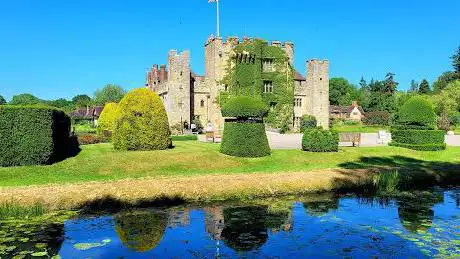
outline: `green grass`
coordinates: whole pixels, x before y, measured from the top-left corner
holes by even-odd
[[[102,144],[82,146],[82,151],[76,157],[48,166],[31,166],[7,168],[0,168],[0,186],[20,186],[98,181],[145,177],[201,175],[206,174],[244,174],[258,172],[274,173],[281,172],[308,171],[318,169],[341,168],[369,168],[379,166],[387,166],[406,167],[413,170],[419,170],[438,167],[441,169],[446,168],[458,168],[454,166],[460,165],[460,147],[449,147],[446,151],[434,152],[423,152],[394,147],[348,148],[341,148],[338,153],[311,153],[298,150],[276,150],[268,157],[251,159],[231,157],[219,153],[219,144],[210,144],[193,141],[174,141],[175,148],[162,151],[117,151],[113,149],[111,144]]]
[[[194,140],[198,140],[198,136],[196,135],[179,135],[175,136],[171,136],[172,141],[185,141]]]
[[[74,124],[76,125],[72,125],[72,130],[75,129],[75,132],[78,133],[96,133],[96,128],[94,128],[89,124]]]
[[[23,206],[16,204],[13,202],[5,202],[7,203],[0,204],[0,220],[2,220],[10,218],[22,218],[35,217],[43,215],[46,211],[43,205],[38,203],[31,206]]]
[[[384,130],[389,131],[391,127],[387,126],[377,126],[357,125],[336,125],[332,127],[334,128],[333,129],[339,132],[350,132],[369,133],[376,133],[380,130]]]

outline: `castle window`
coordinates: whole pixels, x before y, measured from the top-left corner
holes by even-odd
[[[224,89],[227,93],[228,89],[228,85],[224,85]]]
[[[273,87],[274,89],[272,81],[264,81],[264,93],[273,93]]]
[[[273,72],[274,70],[274,64],[273,59],[264,59],[263,62],[263,72]]]
[[[295,117],[294,120],[294,126],[297,127],[295,128],[300,127],[301,121],[301,117]]]
[[[201,100],[200,105],[202,107],[206,106],[205,105],[205,101],[203,100]]]
[[[321,77],[320,80],[321,81],[324,79]]]
[[[300,98],[295,98],[294,102],[294,106],[297,107],[302,107],[302,99]]]

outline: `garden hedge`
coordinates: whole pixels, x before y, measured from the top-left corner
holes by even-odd
[[[221,153],[233,156],[242,157],[260,157],[267,156],[271,153],[266,134],[264,124],[259,121],[249,121],[245,122],[231,121],[226,121],[224,128],[224,137],[223,137],[220,149]]]
[[[391,145],[401,147],[423,151],[433,151],[442,150],[446,149],[445,138],[445,132],[441,130],[422,130],[412,129],[402,130],[392,129],[392,140]]]
[[[430,130],[436,128],[437,118],[432,104],[427,100],[422,97],[417,96],[413,97],[404,103],[400,110],[398,114],[398,124],[400,125],[421,127],[421,128]]]
[[[255,98],[247,96],[237,96],[232,98],[228,100],[222,108],[222,116],[225,117],[251,118],[262,118],[268,113],[268,109],[266,105],[262,100]]]
[[[310,129],[318,127],[317,126],[317,121],[315,117],[310,115],[303,115],[301,119],[300,131],[303,132],[306,130]]]
[[[317,129],[312,129],[305,131],[303,136],[302,143],[302,148],[304,151],[317,152],[337,152],[339,144],[339,136],[337,132],[332,130],[325,130],[321,128],[315,128]]]
[[[78,143],[76,139],[70,136],[71,119],[64,112],[55,108],[43,106],[0,106],[0,166],[40,165],[53,163],[64,159],[78,151]]]
[[[163,103],[160,97],[152,91],[145,88],[140,88],[133,90],[124,96],[120,102],[118,108],[114,130],[112,135],[112,139],[115,149],[122,150],[162,150],[171,147],[170,131],[167,114]]]
[[[107,103],[101,113],[97,123],[97,127],[96,131],[98,136],[101,137],[107,137],[105,132],[113,132],[113,130],[115,126],[115,124],[117,113],[118,104],[116,103]]]

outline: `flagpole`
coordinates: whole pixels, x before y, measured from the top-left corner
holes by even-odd
[[[216,0],[217,6],[217,37],[220,37],[220,21],[219,6],[219,2],[221,1],[217,0]]]

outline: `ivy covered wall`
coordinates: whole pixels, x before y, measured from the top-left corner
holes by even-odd
[[[270,107],[270,111],[264,121],[269,125],[275,128],[279,128],[283,131],[287,131],[292,126],[293,120],[294,80],[293,81],[294,71],[288,61],[289,59],[284,49],[278,46],[269,46],[267,42],[257,39],[237,44],[233,50],[233,54],[228,63],[226,75],[222,83],[226,85],[226,91],[221,91],[221,104],[222,106],[229,97],[240,95],[259,97]]]

